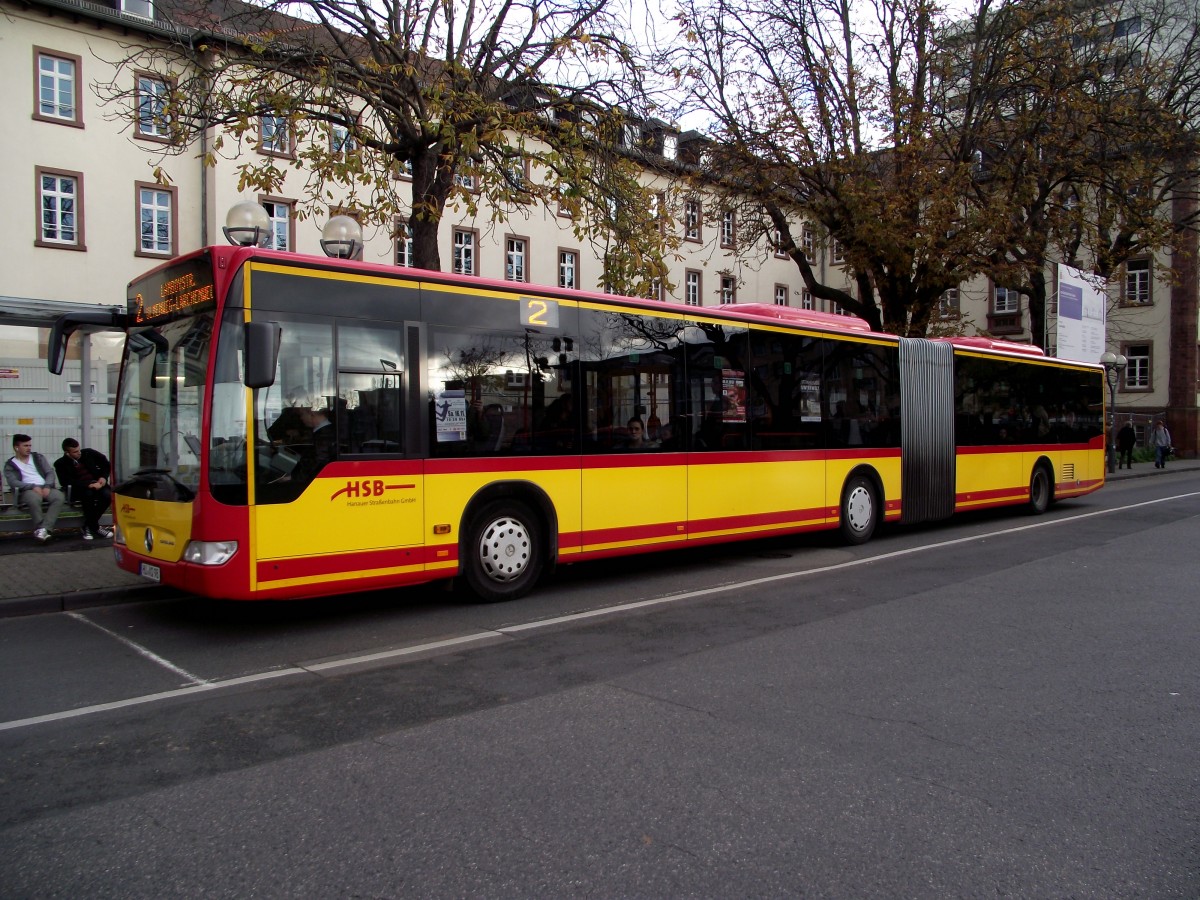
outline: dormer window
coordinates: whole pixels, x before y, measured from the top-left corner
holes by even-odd
[[[148,19],[154,19],[154,7],[153,0],[119,0],[119,7],[122,12]]]
[[[678,135],[668,132],[663,135],[662,153],[663,157],[669,160],[675,160],[678,155]]]

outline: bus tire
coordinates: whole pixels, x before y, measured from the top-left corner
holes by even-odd
[[[529,592],[540,577],[543,566],[544,546],[539,518],[525,504],[512,500],[499,500],[489,503],[473,517],[466,537],[463,570],[469,589],[483,602],[499,602],[517,599]]]
[[[871,480],[863,475],[855,475],[848,480],[843,489],[840,507],[840,530],[845,542],[856,545],[866,543],[872,536],[879,520],[879,505],[876,489]]]
[[[1028,510],[1033,515],[1044,514],[1052,503],[1053,495],[1050,473],[1045,465],[1038,464],[1033,470],[1030,478]]]

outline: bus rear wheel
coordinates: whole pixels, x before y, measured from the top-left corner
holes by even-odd
[[[1038,465],[1033,470],[1030,481],[1028,509],[1031,514],[1038,515],[1046,512],[1052,502],[1052,491],[1050,475],[1045,465]]]
[[[870,479],[862,475],[856,475],[846,483],[842,495],[840,514],[840,530],[843,537],[849,544],[864,544],[871,538],[878,522],[878,503],[875,489]]]
[[[527,506],[516,501],[503,500],[489,503],[472,519],[465,546],[464,573],[468,586],[477,597],[486,602],[500,602],[516,599],[528,593],[540,576],[543,565],[543,544],[539,520]]]

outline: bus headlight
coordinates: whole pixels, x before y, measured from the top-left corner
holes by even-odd
[[[224,564],[235,554],[238,546],[236,541],[190,541],[183,554],[183,560],[190,563],[212,566]]]
[[[123,528],[118,524],[114,523],[113,532],[113,539],[114,545],[125,545],[126,541],[124,535]]]

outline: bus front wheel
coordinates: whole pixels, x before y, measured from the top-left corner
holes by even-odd
[[[526,505],[514,501],[496,501],[485,506],[472,520],[465,547],[464,572],[468,586],[477,597],[486,602],[498,602],[516,599],[526,594],[538,580],[543,564],[543,543],[538,519]]]
[[[878,501],[874,487],[869,478],[858,475],[851,478],[845,485],[842,496],[840,515],[840,528],[843,538],[850,544],[863,544],[871,538],[878,522]]]
[[[1028,509],[1031,514],[1038,515],[1045,513],[1051,504],[1052,494],[1050,475],[1045,465],[1039,465],[1033,469],[1030,481]]]

